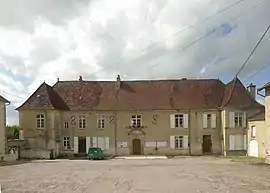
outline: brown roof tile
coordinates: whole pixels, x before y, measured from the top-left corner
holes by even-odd
[[[117,89],[117,81],[59,81],[52,87],[44,83],[37,90],[19,109],[59,109],[82,110],[142,110],[165,109],[215,109],[219,108],[221,104],[228,105],[238,105],[238,104],[247,106],[255,104],[241,82],[236,82],[234,91],[231,98],[229,93],[232,83],[229,83],[226,87],[220,80],[212,79],[190,79],[186,80],[155,80],[133,81],[121,81],[120,89]],[[225,104],[226,99],[230,99],[228,103]]]
[[[10,101],[9,101],[2,96],[0,94],[0,101],[6,103],[10,103]]]
[[[57,109],[68,110],[68,107],[58,94],[54,91],[52,87],[48,85],[44,82],[21,106],[16,109],[16,110],[27,109]]]

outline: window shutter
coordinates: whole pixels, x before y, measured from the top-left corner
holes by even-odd
[[[203,116],[203,128],[207,128],[207,114],[204,113]]]
[[[229,115],[229,127],[231,128],[235,128],[235,120],[234,122],[235,117],[235,113],[234,112],[230,112]]]
[[[90,137],[86,137],[86,153],[88,153],[88,151],[91,145]]]
[[[102,149],[103,151],[105,148],[105,141],[104,137],[98,137],[97,140],[98,147]]]
[[[78,153],[78,137],[74,137],[73,146],[74,144],[74,152],[75,154]]]
[[[93,137],[93,147],[97,147],[97,137]]]
[[[246,116],[246,112],[244,112],[243,115],[243,127],[246,128],[247,124]]]
[[[184,148],[187,149],[188,149],[188,135],[184,135],[183,137],[184,143]]]
[[[108,149],[110,148],[109,139],[109,137],[106,137],[105,140],[105,148]]]
[[[216,114],[214,113],[212,114],[211,115],[211,124],[212,128],[216,128]]]
[[[229,150],[234,150],[234,135],[229,135]]]
[[[189,124],[188,123],[188,114],[184,114],[184,128],[188,128]]]
[[[244,137],[244,141],[243,139],[244,145],[244,150],[247,150],[246,137],[246,135],[242,136]]]
[[[170,124],[171,128],[175,128],[175,116],[176,115],[172,114],[170,116]]]
[[[175,136],[170,136],[170,145],[172,149],[175,149]]]

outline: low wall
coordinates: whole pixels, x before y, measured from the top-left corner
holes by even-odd
[[[35,158],[44,159],[50,159],[50,151],[44,150],[21,150],[20,153],[20,158],[26,158],[31,159]]]

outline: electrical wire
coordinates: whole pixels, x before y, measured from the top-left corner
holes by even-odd
[[[270,62],[268,62],[268,63],[254,73],[244,80],[243,83],[248,82],[246,81],[252,78],[268,67],[270,66]]]
[[[219,10],[215,13],[211,15],[206,17],[203,19],[198,21],[193,24],[188,26],[183,29],[182,29],[175,33],[163,39],[162,41],[156,42],[140,50],[139,53],[143,52],[151,48],[156,46],[161,43],[165,41],[163,40],[167,40],[167,39],[180,34],[187,30],[191,29],[205,21],[206,21],[228,10],[248,0],[240,0],[236,2],[231,4],[228,6]],[[115,65],[117,65],[122,61],[125,59],[121,58],[120,58],[117,62],[112,65],[111,65],[108,67],[103,67],[94,73],[89,74],[88,76],[92,76],[97,74],[105,70],[112,69],[110,68],[115,68]],[[260,3],[264,2],[266,0],[262,0]]]

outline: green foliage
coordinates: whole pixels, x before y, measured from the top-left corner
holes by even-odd
[[[13,126],[7,126],[6,135],[7,139],[19,139],[19,126],[15,125],[11,125]]]

